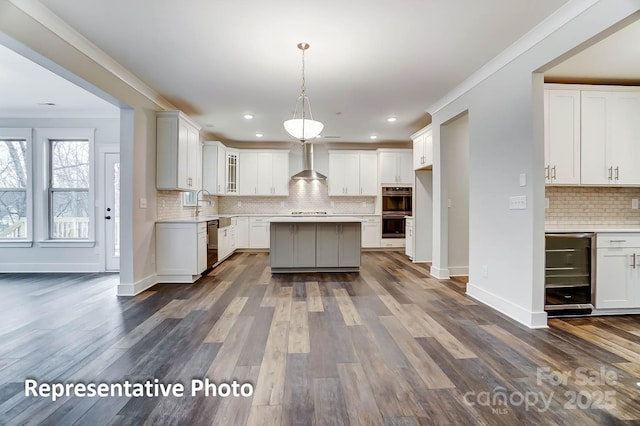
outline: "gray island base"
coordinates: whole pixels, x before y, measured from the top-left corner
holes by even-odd
[[[321,272],[358,272],[360,268],[361,248],[361,218],[351,217],[278,217],[271,220],[270,263],[272,273]]]

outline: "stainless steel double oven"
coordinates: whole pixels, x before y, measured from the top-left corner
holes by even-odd
[[[405,216],[412,216],[412,187],[382,187],[382,238],[405,238]]]

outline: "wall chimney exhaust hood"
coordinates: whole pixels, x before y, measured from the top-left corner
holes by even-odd
[[[314,170],[314,161],[313,144],[304,142],[302,146],[303,156],[303,170],[300,172],[292,176],[292,179],[297,180],[325,180],[326,176]]]

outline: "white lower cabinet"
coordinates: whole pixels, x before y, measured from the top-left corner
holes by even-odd
[[[236,218],[237,219],[235,227],[236,243],[236,248],[240,249],[244,249],[249,248],[249,218],[245,216],[241,216]]]
[[[207,222],[197,223],[156,223],[156,273],[160,276],[165,275],[178,276],[174,282],[193,282],[207,267]]]
[[[362,248],[379,248],[381,241],[381,216],[362,216]]]
[[[411,259],[413,259],[414,237],[414,233],[413,218],[406,218],[405,227],[405,254]]]
[[[235,249],[236,244],[235,239],[235,227],[232,222],[232,225],[222,228],[218,229],[218,261],[222,260],[232,254]]]
[[[270,246],[270,217],[249,217],[249,248],[256,249],[268,249]]]
[[[629,234],[617,233],[598,233],[597,237],[596,292],[595,309],[640,308],[640,233]]]

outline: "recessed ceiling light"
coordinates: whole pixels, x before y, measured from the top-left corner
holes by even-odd
[[[387,122],[391,123],[396,121],[398,119],[395,117],[388,117],[387,120]]]
[[[261,133],[256,133],[256,134],[255,136],[259,138],[263,137],[263,134]]]
[[[373,140],[377,139],[377,136],[375,135],[371,135],[369,138]]]
[[[251,114],[246,114],[243,116],[244,118],[249,120],[254,118],[255,117]]]
[[[319,139],[323,138],[322,137],[322,135],[318,135],[314,138]]]
[[[38,103],[38,105],[43,106],[55,106],[56,104],[52,102],[41,102],[43,103]]]

